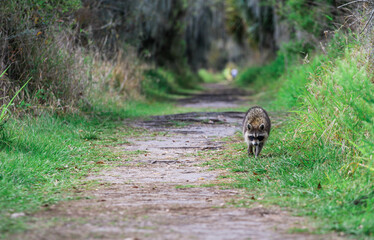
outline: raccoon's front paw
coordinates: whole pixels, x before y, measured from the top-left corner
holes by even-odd
[[[249,157],[254,154],[253,151],[252,147],[250,148],[248,148],[247,151]]]

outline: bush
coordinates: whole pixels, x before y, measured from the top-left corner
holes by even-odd
[[[198,76],[202,79],[203,82],[208,83],[214,83],[219,82],[225,79],[224,75],[221,73],[213,73],[204,69],[200,69],[198,72]]]
[[[283,54],[278,54],[277,58],[269,64],[262,66],[257,66],[249,68],[240,73],[239,74],[236,81],[237,84],[243,86],[250,84],[254,84],[259,87],[263,88],[269,84],[274,82],[278,80],[280,76],[284,73],[285,69],[285,59]]]
[[[148,97],[166,97],[166,95],[171,93],[175,93],[179,87],[177,83],[176,82],[176,78],[175,74],[169,71],[165,70],[161,68],[156,68],[158,69],[154,69],[146,70],[144,73],[144,79],[142,83],[142,93]]]
[[[0,49],[2,55],[0,59],[1,67],[0,71],[3,71],[8,65],[10,67],[5,78],[6,81],[2,81],[2,90],[0,98],[3,104],[9,101],[9,96],[13,96],[22,85],[32,76],[32,80],[27,87],[26,94],[22,94],[21,99],[33,100],[38,104],[46,104],[59,103],[56,105],[65,105],[74,104],[81,97],[85,90],[84,81],[85,68],[82,63],[77,60],[76,55],[80,53],[70,45],[72,42],[71,36],[67,33],[62,34],[59,30],[57,22],[63,22],[68,20],[64,17],[66,13],[75,9],[80,6],[80,1],[76,0],[62,1],[50,1],[46,0],[38,1],[2,1],[0,5],[0,24],[1,28]]]

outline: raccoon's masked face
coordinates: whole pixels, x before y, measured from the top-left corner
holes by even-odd
[[[247,125],[248,129],[248,138],[252,145],[256,146],[263,142],[264,142],[265,139],[267,134],[264,130],[265,127],[264,124],[262,124],[257,128],[256,128],[250,124]]]

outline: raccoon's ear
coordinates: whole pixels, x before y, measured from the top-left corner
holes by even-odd
[[[252,127],[251,124],[248,123],[247,127],[249,131],[250,130],[251,130]]]
[[[260,127],[261,130],[264,130],[264,126],[265,128],[264,124],[261,124]]]

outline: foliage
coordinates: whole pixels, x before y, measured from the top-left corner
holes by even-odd
[[[75,57],[75,53],[71,47],[66,45],[72,42],[66,41],[66,36],[55,29],[64,22],[63,18],[67,11],[73,10],[80,5],[80,1],[48,1],[44,0],[34,1],[2,1],[0,5],[1,12],[0,17],[1,28],[0,49],[2,53],[0,60],[3,66],[11,65],[7,73],[6,81],[2,82],[4,91],[1,94],[2,101],[9,101],[9,96],[14,96],[18,89],[24,85],[31,76],[34,80],[27,86],[26,93],[18,98],[28,101],[32,100],[35,104],[55,103],[59,100],[60,105],[68,105],[80,98],[84,89],[83,90],[84,75],[79,75],[79,70],[85,70],[79,64]],[[39,98],[37,95],[43,92],[43,98]]]
[[[249,42],[253,45],[258,46],[262,49],[267,48],[265,49],[275,50],[274,27],[274,15],[273,6],[268,2],[256,0],[226,0],[227,9],[226,13],[227,17],[226,25],[229,32],[240,42]]]
[[[162,68],[158,68],[154,69],[149,69],[144,71],[144,79],[141,84],[142,94],[149,98],[156,98],[159,100],[171,98],[173,94],[181,93],[183,89],[190,88],[196,88],[196,84],[200,81],[200,78],[191,72],[187,69],[184,70],[184,74]]]
[[[289,44],[285,45],[281,52],[285,52],[288,60],[288,70],[280,77],[282,86],[279,90],[278,95],[278,107],[282,108],[290,108],[298,106],[298,100],[304,98],[307,83],[310,81],[311,74],[318,75],[322,73],[325,65],[344,54],[347,47],[355,47],[359,42],[351,35],[347,35],[337,32],[325,48],[326,50],[326,54],[313,54],[313,52],[305,54],[302,60],[302,64],[299,63],[296,53],[288,48]]]
[[[256,66],[248,68],[239,74],[236,80],[236,83],[242,86],[245,86],[249,84],[255,84],[259,89],[267,87],[269,83],[273,83],[278,80],[279,77],[284,73],[285,69],[285,59],[283,54],[279,54],[277,58],[269,64],[262,66]]]
[[[280,1],[276,0],[268,0],[264,1],[258,0],[226,0],[226,28],[240,43],[248,42],[253,49],[257,49],[274,51],[281,48],[284,43],[293,42],[299,42],[301,46],[306,47],[301,50],[305,52],[312,47],[316,47],[320,40],[325,37],[324,32],[334,29],[333,22],[342,22],[346,20],[336,20],[340,12],[335,9],[335,0],[284,0]]]
[[[151,69],[144,72],[145,79],[142,83],[142,90],[145,95],[151,97],[159,96],[161,95],[166,96],[167,93],[175,93],[178,87],[177,83],[175,81],[175,76],[172,72],[164,70],[165,69],[159,68],[157,69]]]
[[[186,10],[186,5],[180,0],[173,1],[171,0],[162,1],[158,0],[144,0],[140,3],[138,21],[140,22],[139,29],[142,35],[139,48],[139,52],[147,52],[147,55],[159,65],[164,67],[170,66],[174,67],[174,63],[178,64],[183,62],[185,50],[185,44],[183,38],[183,34],[185,29],[182,18]],[[167,21],[165,21],[165,16],[167,17]]]
[[[225,79],[225,77],[223,73],[213,73],[204,69],[200,69],[198,72],[198,76],[202,79],[203,82],[208,83],[214,83],[219,82]]]
[[[238,1],[234,0],[226,0],[226,7],[225,11],[226,15],[226,20],[225,22],[227,30],[232,34],[236,41],[241,42],[242,42],[246,34],[246,27],[245,20],[242,15],[242,13],[240,10],[240,6],[238,5]]]
[[[321,35],[323,31],[328,30],[332,27],[332,22],[333,18],[332,13],[332,9],[334,2],[333,0],[315,0],[311,1],[303,0],[287,0],[285,1],[277,1],[274,3],[277,7],[277,14],[288,21],[294,28],[300,30],[305,31],[317,37]]]

